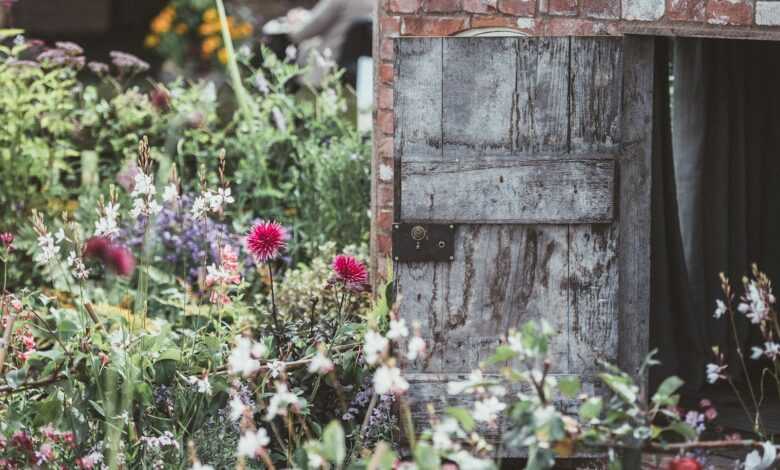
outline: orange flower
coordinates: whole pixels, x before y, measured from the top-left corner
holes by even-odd
[[[208,36],[215,33],[219,32],[221,28],[219,22],[211,22],[207,23],[204,23],[199,26],[199,32],[201,36]]]
[[[171,26],[171,19],[161,14],[154,18],[151,24],[151,28],[154,33],[161,34],[165,33],[169,31]]]
[[[227,62],[228,56],[227,51],[224,47],[219,50],[217,55],[218,59],[222,64],[226,64]]]
[[[221,39],[217,36],[210,36],[203,41],[201,47],[201,51],[203,56],[207,57],[213,54],[213,52],[219,48],[221,44]]]
[[[154,34],[148,34],[145,38],[144,43],[145,47],[150,48],[154,48],[159,45],[160,41],[160,39],[158,35]]]
[[[183,23],[178,23],[175,28],[175,32],[179,35],[183,35],[184,34],[188,31],[188,27],[187,24]]]
[[[253,27],[249,22],[244,22],[235,28],[231,33],[232,36],[238,39],[246,38],[252,35],[253,31]]]

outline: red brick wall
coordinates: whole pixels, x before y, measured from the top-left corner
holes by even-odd
[[[780,40],[780,1],[748,0],[378,0],[378,19],[375,34],[376,79],[372,207],[373,219],[371,240],[373,265],[380,277],[385,273],[386,260],[391,250],[390,232],[393,215],[393,47],[393,36],[445,36],[476,28],[494,27],[511,28],[534,36],[591,35],[618,35],[630,33],[771,39]]]

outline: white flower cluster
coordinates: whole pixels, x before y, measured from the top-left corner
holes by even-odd
[[[152,176],[139,171],[135,176],[134,181],[134,187],[131,196],[133,199],[133,207],[129,213],[133,218],[137,218],[143,215],[149,217],[156,215],[160,212],[161,207],[155,199],[156,191]]]
[[[40,250],[36,253],[35,258],[36,261],[41,264],[47,264],[56,259],[59,255],[60,251],[60,247],[58,244],[61,240],[55,241],[55,238],[49,233],[45,233],[38,236],[37,243]]]
[[[209,396],[211,395],[212,391],[211,385],[207,377],[200,378],[195,376],[191,376],[186,379],[199,393]]]
[[[727,311],[727,306],[722,300],[718,299],[716,301],[716,308],[714,312],[713,317],[716,319],[720,319]]]
[[[711,363],[706,365],[706,372],[707,380],[710,384],[714,384],[716,382],[721,379],[725,379],[726,377],[723,373],[726,369],[728,365],[720,365]]]
[[[780,356],[780,344],[773,341],[768,341],[764,343],[763,348],[756,346],[752,347],[752,351],[751,358],[755,360],[759,359],[762,355],[766,355],[768,358],[773,360]]]
[[[267,353],[267,349],[264,344],[256,342],[248,338],[241,336],[236,336],[236,347],[232,350],[228,360],[228,368],[231,373],[247,377],[257,372],[260,368],[260,364],[259,359],[263,358]]]
[[[770,311],[770,305],[775,303],[775,296],[770,292],[762,293],[756,281],[750,281],[746,286],[746,294],[742,298],[742,302],[738,305],[737,310],[745,315],[754,324],[759,324],[768,319]]]
[[[101,208],[103,209],[99,211],[99,218],[95,226],[95,236],[98,236],[112,239],[119,234],[119,230],[117,222],[119,212],[120,204],[116,203],[110,201]]]
[[[373,379],[373,384],[375,393],[381,395],[392,393],[398,395],[405,393],[408,390],[409,386],[408,382],[404,379],[399,368],[393,366],[383,365],[376,369]]]
[[[85,266],[81,257],[77,255],[75,251],[71,251],[66,261],[67,266],[71,269],[71,273],[76,279],[83,280],[88,278],[90,272]]]
[[[195,199],[191,211],[193,217],[197,219],[203,218],[209,213],[218,213],[222,211],[224,207],[231,203],[235,202],[230,188],[220,188],[215,191],[210,189]]]
[[[288,406],[292,406],[296,409],[301,409],[306,406],[306,400],[297,396],[297,395],[289,390],[286,384],[282,382],[278,382],[276,386],[276,391],[269,401],[268,407],[267,407],[265,419],[269,421],[282,414],[282,411],[286,411]]]
[[[323,375],[330,373],[334,369],[334,365],[332,361],[320,350],[312,359],[308,367],[308,372]]]
[[[257,454],[263,451],[266,446],[270,443],[270,439],[265,428],[260,428],[256,431],[248,430],[241,435],[238,445],[238,456],[242,456],[251,458],[255,458]]]

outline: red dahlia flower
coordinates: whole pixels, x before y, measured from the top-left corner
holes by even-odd
[[[86,241],[83,250],[83,256],[86,258],[92,258],[100,260],[106,267],[118,275],[128,277],[132,275],[135,267],[135,259],[130,250],[123,246],[115,244],[105,237],[93,237]]]
[[[262,221],[251,229],[246,239],[247,250],[259,261],[263,262],[268,261],[278,256],[280,250],[284,249],[286,245],[285,241],[287,234],[286,230],[279,223],[272,221]]]
[[[335,257],[332,264],[332,268],[338,281],[344,282],[348,287],[352,288],[359,287],[367,282],[368,276],[365,265],[359,261],[354,257],[342,254]]]

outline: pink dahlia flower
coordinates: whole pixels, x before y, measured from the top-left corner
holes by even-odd
[[[14,236],[13,234],[9,232],[5,232],[5,233],[0,234],[0,243],[8,250],[12,250],[13,248]]]
[[[83,256],[86,258],[92,258],[100,260],[106,267],[118,275],[128,277],[133,274],[135,267],[135,259],[130,250],[123,246],[115,244],[105,237],[93,237],[86,241],[83,250]]]
[[[359,261],[354,257],[342,254],[335,257],[332,263],[332,268],[335,274],[337,280],[344,282],[349,288],[356,288],[360,287],[367,282],[368,278],[367,270],[364,264]]]
[[[259,261],[264,262],[277,257],[280,251],[285,248],[287,232],[281,225],[273,221],[262,221],[251,229],[246,239],[247,250]]]

